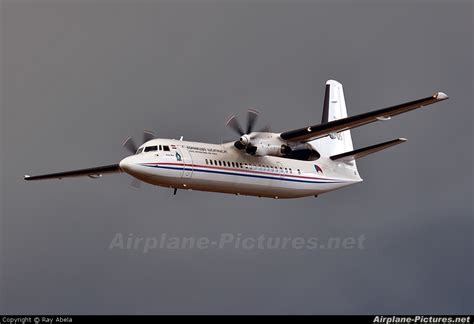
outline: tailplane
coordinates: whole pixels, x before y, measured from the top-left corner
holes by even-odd
[[[335,155],[329,157],[331,160],[345,162],[350,162],[353,160],[361,158],[368,155],[388,148],[408,141],[404,138],[399,138],[393,140],[358,149]]]

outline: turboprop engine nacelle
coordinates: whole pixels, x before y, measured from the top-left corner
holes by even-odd
[[[286,145],[282,145],[282,151],[284,156],[288,158],[296,159],[301,160],[317,160],[320,156],[320,155],[310,144],[306,143],[299,143],[301,144],[291,145],[293,146]]]
[[[283,149],[284,151],[284,145],[266,144],[264,143],[260,143],[256,145],[250,145],[246,148],[246,152],[251,155],[262,156],[267,156],[265,155],[274,156],[284,156]]]

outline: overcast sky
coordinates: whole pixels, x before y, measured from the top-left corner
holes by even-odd
[[[364,2],[282,1],[23,1],[1,0],[1,224],[0,313],[149,314],[227,314],[472,313],[473,267],[473,179],[472,175],[473,1]],[[83,168],[117,162],[127,154],[120,144],[127,135],[139,138],[143,129],[154,129],[160,137],[212,142],[236,138],[224,125],[226,118],[234,113],[244,117],[247,107],[257,107],[275,132],[289,130],[320,121],[326,79],[343,82],[349,114],[356,114],[432,95],[436,91],[445,91],[451,99],[392,119],[356,129],[352,133],[355,148],[399,137],[409,138],[407,143],[358,161],[363,183],[314,198],[275,200],[210,193],[179,191],[175,197],[170,189],[145,185],[139,190],[131,189],[129,175],[104,176],[101,180],[79,179],[25,183],[23,175]],[[116,235],[150,238],[168,236],[218,239],[223,232],[254,238],[260,236],[318,238],[323,242],[331,237],[365,237],[364,248],[338,249],[155,249],[146,253],[139,249],[108,248]]]

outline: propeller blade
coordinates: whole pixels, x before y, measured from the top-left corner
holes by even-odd
[[[147,142],[156,138],[156,134],[152,131],[148,130],[144,130],[143,137],[143,143]]]
[[[130,186],[134,188],[135,189],[140,189],[141,187],[141,181],[135,178],[134,177],[131,181]]]
[[[247,120],[247,130],[246,134],[250,134],[253,130],[255,125],[258,118],[259,113],[257,110],[253,109],[248,109]]]
[[[245,134],[243,130],[237,120],[234,114],[227,120],[226,125],[232,129],[241,136]]]
[[[136,153],[138,148],[133,139],[130,136],[126,138],[122,144],[122,146],[126,148],[131,154],[135,154]]]
[[[260,129],[256,132],[252,133],[252,135],[250,137],[251,141],[252,140],[258,139],[266,136],[265,135],[264,133],[270,133],[271,131],[271,130],[270,126],[266,126]]]
[[[258,131],[260,132],[271,132],[271,127],[267,125],[268,126],[265,126]]]

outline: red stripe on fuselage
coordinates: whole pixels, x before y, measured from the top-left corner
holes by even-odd
[[[316,180],[335,180],[339,181],[342,179],[335,179],[315,177],[311,177],[296,175],[284,174],[268,172],[257,171],[249,170],[248,169],[244,170],[236,168],[228,167],[224,167],[204,165],[191,164],[175,163],[141,163],[147,165],[156,165],[160,166],[160,165],[183,166],[189,166],[203,168],[231,171],[246,172],[256,174],[260,174],[276,176],[291,177],[296,178]]]

